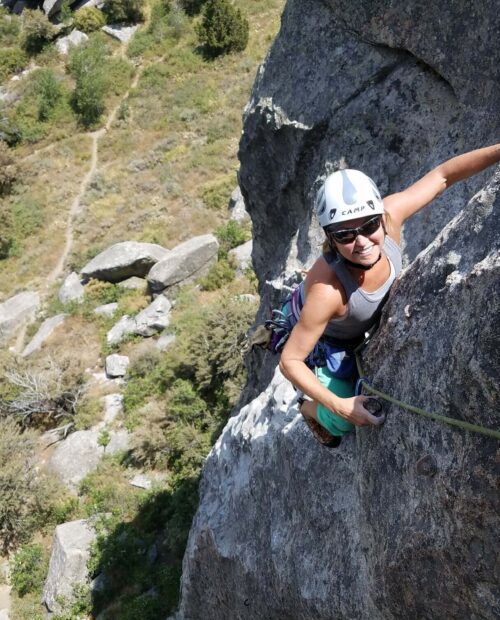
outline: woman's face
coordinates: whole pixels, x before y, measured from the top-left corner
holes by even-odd
[[[382,247],[384,243],[385,235],[384,229],[381,222],[377,229],[373,233],[369,234],[363,231],[359,231],[354,240],[345,244],[334,241],[336,250],[340,255],[349,260],[356,263],[367,266],[372,264],[379,258]],[[360,227],[374,216],[368,217],[358,218],[346,221],[339,225],[337,229],[343,231]]]

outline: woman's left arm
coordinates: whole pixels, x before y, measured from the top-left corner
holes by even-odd
[[[390,213],[392,221],[399,226],[406,220],[428,204],[435,198],[458,181],[468,178],[494,164],[500,161],[500,143],[491,146],[479,149],[451,158],[436,167],[404,191],[387,196],[384,200],[384,207]]]

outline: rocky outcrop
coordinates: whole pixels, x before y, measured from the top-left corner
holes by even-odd
[[[90,38],[85,33],[78,30],[74,29],[69,35],[62,37],[57,40],[55,44],[56,48],[61,55],[67,55],[72,47],[77,47],[85,43]]]
[[[229,202],[228,207],[230,214],[231,219],[241,223],[250,219],[248,212],[246,211],[244,199],[239,186],[232,192]]]
[[[26,357],[39,350],[50,337],[57,328],[64,323],[66,316],[65,314],[60,314],[46,319],[42,324],[35,335],[21,353],[22,357]]]
[[[237,271],[237,275],[242,275],[246,270],[252,266],[252,251],[253,243],[251,240],[229,251],[228,254],[229,258],[233,261],[236,266]]]
[[[0,344],[5,342],[11,337],[24,325],[29,321],[33,319],[40,306],[40,297],[38,293],[34,292],[24,292],[18,294],[11,298],[0,304]]]
[[[116,354],[112,354],[107,356],[105,366],[106,372],[106,377],[111,378],[121,377],[125,376],[129,365],[129,360],[128,356],[120,355]]]
[[[184,560],[179,619],[286,619],[291,620],[369,618],[380,620],[447,617],[494,618],[499,613],[494,564],[498,553],[498,494],[495,488],[496,440],[452,428],[386,404],[387,421],[382,428],[360,429],[343,439],[339,450],[328,450],[315,443],[296,408],[294,391],[275,368],[277,359],[256,351],[249,360],[250,376],[243,401],[249,403],[230,420],[206,461],[200,491],[200,505],[193,523]],[[288,0],[281,31],[256,79],[240,145],[240,183],[254,231],[253,261],[260,285],[262,317],[279,300],[282,282],[294,282],[295,271],[309,265],[318,254],[321,235],[312,213],[312,199],[325,173],[346,166],[364,169],[386,194],[400,190],[442,160],[458,152],[496,141],[499,127],[498,45],[490,31],[496,14],[493,3],[449,3],[431,8],[417,0],[406,3]],[[407,267],[385,309],[380,330],[363,355],[364,371],[376,387],[421,408],[496,429],[500,402],[498,364],[500,245],[500,171],[488,171],[454,187],[404,229]],[[470,12],[473,31],[464,29],[462,15]]]
[[[133,276],[145,277],[153,265],[168,256],[169,251],[158,245],[154,244],[128,241],[118,243],[108,248],[92,259],[81,271],[83,277],[100,279],[111,282],[118,282]]]
[[[255,619],[368,618],[380,619],[434,617],[494,618],[498,612],[493,575],[498,548],[497,537],[499,501],[495,486],[496,440],[452,428],[386,404],[387,420],[382,428],[361,429],[343,439],[340,449],[329,452],[314,442],[294,405],[294,390],[277,370],[268,389],[231,419],[206,462],[200,496],[200,505],[192,529],[184,562],[182,618],[218,619],[223,608],[230,617]],[[492,428],[498,428],[500,400],[497,347],[500,330],[500,222],[496,216],[500,207],[500,169],[490,184],[459,214],[404,274],[384,314],[382,327],[364,355],[363,366],[376,387],[421,408]]]
[[[43,601],[50,612],[61,613],[68,603],[72,601],[74,596],[73,589],[76,585],[85,583],[88,576],[87,562],[90,556],[90,547],[96,536],[95,530],[88,520],[80,520],[62,524],[56,527],[48,575],[44,586]]]
[[[138,29],[138,25],[131,26],[121,25],[115,24],[113,25],[107,25],[102,27],[102,31],[114,38],[125,44],[128,43]]]
[[[151,290],[155,292],[161,291],[168,287],[204,274],[217,259],[218,241],[214,235],[210,234],[193,238],[175,247],[165,259],[159,262],[152,268],[147,277]]]
[[[70,490],[75,491],[85,476],[96,468],[104,454],[111,454],[128,449],[129,436],[126,430],[109,431],[107,441],[103,442],[102,437],[102,427],[97,427],[92,429],[74,432],[57,447],[51,457],[49,463],[50,469],[59,475],[62,481]]]
[[[149,337],[164,330],[170,324],[170,318],[171,302],[163,295],[159,295],[149,306],[133,317],[126,315],[121,318],[112,328],[107,335],[107,344],[114,345],[118,344],[122,341],[129,335],[133,334],[145,337]]]
[[[58,296],[59,300],[63,303],[80,302],[84,300],[84,288],[77,273],[73,272],[65,278],[64,282],[59,291]]]

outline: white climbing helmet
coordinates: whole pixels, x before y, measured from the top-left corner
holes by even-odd
[[[346,169],[334,172],[328,176],[317,194],[315,206],[320,225],[324,228],[347,220],[384,213],[383,202],[379,192],[373,180],[359,170]]]

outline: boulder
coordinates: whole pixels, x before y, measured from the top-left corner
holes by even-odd
[[[111,424],[119,416],[123,413],[123,395],[119,393],[113,393],[107,395],[103,397],[105,412],[103,420],[105,424]]]
[[[0,304],[0,344],[5,342],[18,331],[21,327],[34,318],[35,315],[40,306],[40,295],[36,292],[24,292],[18,294],[11,298]]]
[[[121,377],[125,376],[129,365],[129,358],[126,356],[115,354],[113,354],[106,357],[106,374],[108,378],[112,378]]]
[[[239,186],[231,194],[229,202],[228,207],[230,214],[230,218],[238,222],[243,222],[248,221],[250,217],[246,209],[244,199]]]
[[[228,255],[233,261],[236,265],[237,271],[237,275],[242,275],[246,270],[252,266],[252,251],[253,243],[251,239],[249,241],[229,251]]]
[[[169,256],[169,251],[156,244],[128,241],[118,243],[108,248],[92,259],[82,270],[82,276],[86,278],[95,278],[111,282],[118,282],[133,276],[145,277],[153,265]]]
[[[145,279],[134,276],[118,283],[118,287],[132,290],[142,290],[146,288],[147,284]]]
[[[164,351],[168,349],[175,341],[176,339],[175,334],[162,334],[158,339],[156,343],[156,348],[163,352]]]
[[[217,259],[217,253],[219,246],[218,242],[214,235],[208,234],[193,238],[175,247],[166,258],[160,261],[152,268],[147,277],[151,290],[155,292],[161,291],[166,288],[204,274]]]
[[[73,599],[73,589],[76,585],[86,583],[88,576],[87,563],[90,557],[90,547],[96,537],[95,531],[89,520],[78,520],[58,525],[55,530],[49,569],[43,592],[43,601],[50,612],[59,613],[64,612],[64,605],[60,602],[70,603]]]
[[[134,333],[135,324],[135,320],[127,315],[125,315],[115,324],[107,334],[107,345],[116,345],[123,341],[127,336]]]
[[[139,313],[135,318],[135,324],[134,333],[146,337],[148,337],[164,330],[170,324],[170,318],[171,302],[163,295],[158,295],[154,301],[146,308]]]
[[[66,314],[60,314],[46,319],[42,324],[35,335],[24,349],[21,354],[22,357],[26,357],[39,350],[59,326],[63,324],[66,318]]]
[[[169,325],[171,304],[167,298],[163,295],[159,295],[150,305],[134,317],[124,316],[113,327],[107,334],[107,344],[114,345],[118,344],[129,335],[134,334],[149,337],[163,330]]]
[[[143,474],[136,474],[130,481],[130,485],[147,490],[151,489],[152,485],[152,480]]]
[[[106,448],[98,443],[103,429],[99,426],[89,430],[75,431],[57,446],[49,460],[49,468],[58,474],[64,484],[72,491],[76,491],[80,483],[87,474],[94,471],[105,453],[109,454],[128,449],[128,431],[109,431],[110,440]]]
[[[58,51],[61,55],[67,55],[72,47],[77,47],[88,41],[89,38],[87,34],[76,29],[75,29],[68,35],[60,38],[56,41],[55,46]]]
[[[128,26],[115,24],[113,25],[107,25],[102,27],[102,31],[123,43],[128,43],[138,29],[138,25]]]
[[[82,302],[84,298],[84,287],[81,283],[77,272],[73,272],[67,276],[59,291],[58,296],[59,300],[64,304],[72,302]]]
[[[110,303],[99,306],[94,309],[95,314],[107,317],[112,317],[116,312],[119,306],[117,302]]]
[[[44,13],[49,17],[50,17],[60,11],[61,6],[64,0],[44,0],[42,5]]]

